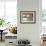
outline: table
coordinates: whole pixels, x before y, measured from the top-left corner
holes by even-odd
[[[1,43],[2,41],[2,34],[3,30],[0,30],[1,34]]]
[[[17,34],[16,34],[9,32],[5,35],[5,46],[17,46]]]

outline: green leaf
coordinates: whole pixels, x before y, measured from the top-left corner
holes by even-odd
[[[0,25],[1,27],[4,23],[5,22],[4,19],[0,18]]]

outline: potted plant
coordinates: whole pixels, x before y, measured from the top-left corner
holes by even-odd
[[[3,18],[0,18],[0,27],[2,27],[3,26],[5,21],[4,20]]]

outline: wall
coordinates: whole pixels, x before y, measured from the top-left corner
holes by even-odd
[[[42,2],[41,4],[42,0],[17,0],[17,10],[18,22],[18,39],[29,39],[32,44],[34,45],[36,42],[36,45],[34,46],[39,46],[40,40],[41,28],[41,10],[42,4],[41,6]],[[34,24],[20,24],[20,11],[36,11],[36,23]]]

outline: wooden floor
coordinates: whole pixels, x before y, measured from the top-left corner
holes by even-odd
[[[0,40],[0,46],[5,46],[5,41],[1,42]],[[46,46],[46,43],[41,44],[43,45],[39,45],[42,46]],[[37,44],[33,44],[33,46],[39,46]]]
[[[3,41],[2,43],[0,40],[0,46],[5,46],[5,42]]]

